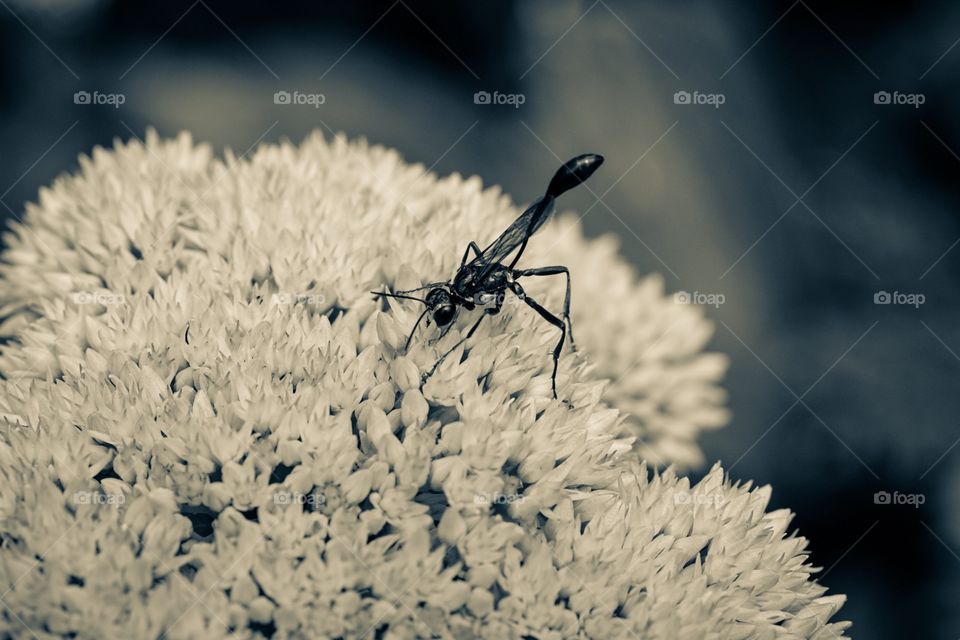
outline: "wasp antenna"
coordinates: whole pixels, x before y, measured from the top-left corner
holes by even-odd
[[[375,296],[392,298],[401,299],[413,300],[421,303],[425,305],[427,304],[425,300],[411,296],[404,295],[395,293],[383,292],[370,292]]]
[[[414,292],[419,291],[430,289],[447,284],[448,283],[442,282],[436,282],[432,283],[429,283],[420,287],[408,290],[400,290],[395,293],[402,294],[406,294]]]

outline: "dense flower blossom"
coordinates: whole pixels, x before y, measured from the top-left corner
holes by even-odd
[[[529,264],[567,263],[574,273],[574,327],[582,349],[561,359],[558,402],[549,391],[554,330],[522,306],[509,305],[455,352],[421,388],[421,373],[470,326],[467,315],[439,342],[432,327],[421,329],[407,352],[403,345],[420,309],[412,302],[376,303],[367,292],[385,285],[399,289],[450,276],[467,241],[504,226],[518,212],[507,198],[474,179],[437,178],[387,150],[337,138],[261,147],[250,159],[218,159],[185,136],[163,142],[151,133],[145,145],[135,142],[82,159],[80,174],[58,178],[7,237],[0,282],[1,333],[9,340],[0,354],[0,573],[2,633],[27,637],[366,637],[839,638],[848,624],[828,622],[844,600],[813,581],[803,539],[788,533],[789,512],[766,512],[770,489],[731,485],[717,466],[694,487],[672,469],[650,471],[645,463],[697,464],[696,433],[727,421],[718,382],[725,365],[721,356],[700,353],[711,329],[696,307],[673,304],[657,277],[638,279],[607,240],[587,241],[571,217],[547,226],[530,249]],[[545,278],[525,288],[556,309],[563,288]]]

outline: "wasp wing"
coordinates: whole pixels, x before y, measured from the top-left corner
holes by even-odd
[[[538,231],[554,212],[555,198],[551,196],[544,196],[534,202],[491,244],[469,264],[475,267],[484,266],[488,269],[493,265],[501,262],[526,239]]]

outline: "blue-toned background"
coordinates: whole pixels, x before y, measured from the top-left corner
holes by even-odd
[[[735,422],[701,440],[709,460],[721,460],[734,477],[773,484],[773,506],[791,508],[831,591],[849,594],[839,619],[852,619],[859,638],[958,637],[960,630],[955,604],[960,574],[960,279],[960,121],[956,118],[960,64],[960,6],[953,4],[786,2],[446,2],[290,3],[268,8],[252,2],[137,3],[1,0],[0,10],[0,216],[22,216],[25,202],[95,145],[144,135],[147,125],[167,136],[188,128],[198,140],[244,153],[261,141],[298,140],[315,128],[359,136],[393,147],[440,173],[479,174],[525,202],[535,196],[560,161],[583,151],[601,151],[608,161],[586,189],[571,193],[565,203],[582,211],[589,235],[613,232],[640,271],[662,271],[670,288],[724,303],[707,309],[718,328],[712,348],[730,354],[732,365],[727,381]]]

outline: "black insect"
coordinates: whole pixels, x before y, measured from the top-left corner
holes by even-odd
[[[471,240],[464,254],[458,271],[451,282],[434,282],[415,289],[392,293],[374,292],[378,296],[415,300],[425,304],[426,308],[419,318],[406,342],[405,350],[409,345],[422,319],[429,314],[442,330],[441,338],[448,331],[461,308],[472,310],[479,306],[484,307],[484,313],[458,342],[441,356],[429,371],[422,376],[425,383],[447,356],[473,335],[486,315],[497,315],[500,311],[507,291],[511,292],[533,309],[543,318],[562,332],[553,353],[552,392],[556,399],[556,377],[559,358],[568,330],[572,347],[575,351],[570,312],[571,283],[569,270],[564,266],[551,266],[529,269],[515,269],[531,236],[540,229],[554,211],[556,198],[585,181],[603,162],[603,156],[596,154],[584,154],[570,160],[560,167],[550,182],[545,194],[529,206],[492,244],[482,251],[476,243]],[[517,279],[528,276],[551,276],[562,274],[567,278],[562,320],[524,293]],[[421,290],[429,290],[424,299],[408,295]],[[516,253],[508,265],[504,262],[516,249]],[[471,251],[476,255],[467,263]]]

